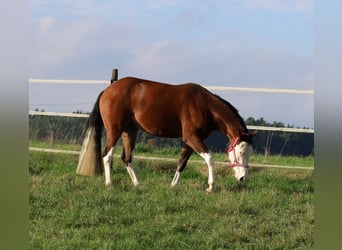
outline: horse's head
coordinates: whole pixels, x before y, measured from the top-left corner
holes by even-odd
[[[230,166],[234,171],[235,177],[238,181],[242,181],[247,180],[249,173],[249,159],[253,152],[252,141],[252,137],[256,136],[256,132],[251,133],[253,134],[243,134],[243,136],[238,137],[234,140],[233,144],[229,147],[227,151],[229,159],[230,163],[231,162]]]

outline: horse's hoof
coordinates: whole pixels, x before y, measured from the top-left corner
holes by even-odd
[[[111,182],[107,183],[105,183],[105,186],[108,187],[113,187],[113,183]]]
[[[210,185],[206,190],[208,193],[213,193],[214,191],[214,185]]]
[[[132,184],[136,187],[141,187],[141,186],[140,182],[135,182]]]

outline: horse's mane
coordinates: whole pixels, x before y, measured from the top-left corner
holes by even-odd
[[[244,130],[244,132],[248,133],[247,132],[248,130],[246,125],[243,119],[240,115],[238,111],[234,106],[224,99],[220,97],[220,96],[213,93],[208,90],[207,90],[209,93],[218,99],[226,105],[233,113],[237,118],[239,121]]]

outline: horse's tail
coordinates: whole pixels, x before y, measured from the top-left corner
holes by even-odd
[[[88,120],[85,132],[85,136],[83,142],[82,148],[80,154],[77,168],[76,173],[82,175],[88,176],[101,175],[103,172],[103,163],[101,155],[101,139],[103,124],[102,118],[99,109],[99,102],[102,92],[101,92],[96,101],[92,111],[88,119]]]

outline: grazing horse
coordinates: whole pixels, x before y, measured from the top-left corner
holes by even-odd
[[[208,192],[212,192],[214,188],[214,162],[212,156],[202,141],[213,131],[220,131],[228,136],[230,143],[227,153],[236,177],[239,182],[248,178],[249,159],[252,152],[252,138],[256,133],[248,134],[247,127],[235,108],[231,104],[197,84],[192,83],[177,85],[166,84],[153,81],[130,77],[126,77],[119,80],[109,86],[99,95],[89,118],[76,172],[82,175],[99,175],[105,172],[105,185],[112,185],[111,167],[114,147],[119,138],[122,138],[123,149],[121,158],[125,165],[134,185],[138,185],[139,181],[132,164],[133,156],[138,130],[141,129],[148,133],[158,137],[181,138],[184,142],[176,172],[170,186],[175,186],[193,151],[199,154],[205,161],[208,167]],[[107,141],[103,155],[101,155],[101,134],[104,125],[107,135]]]

